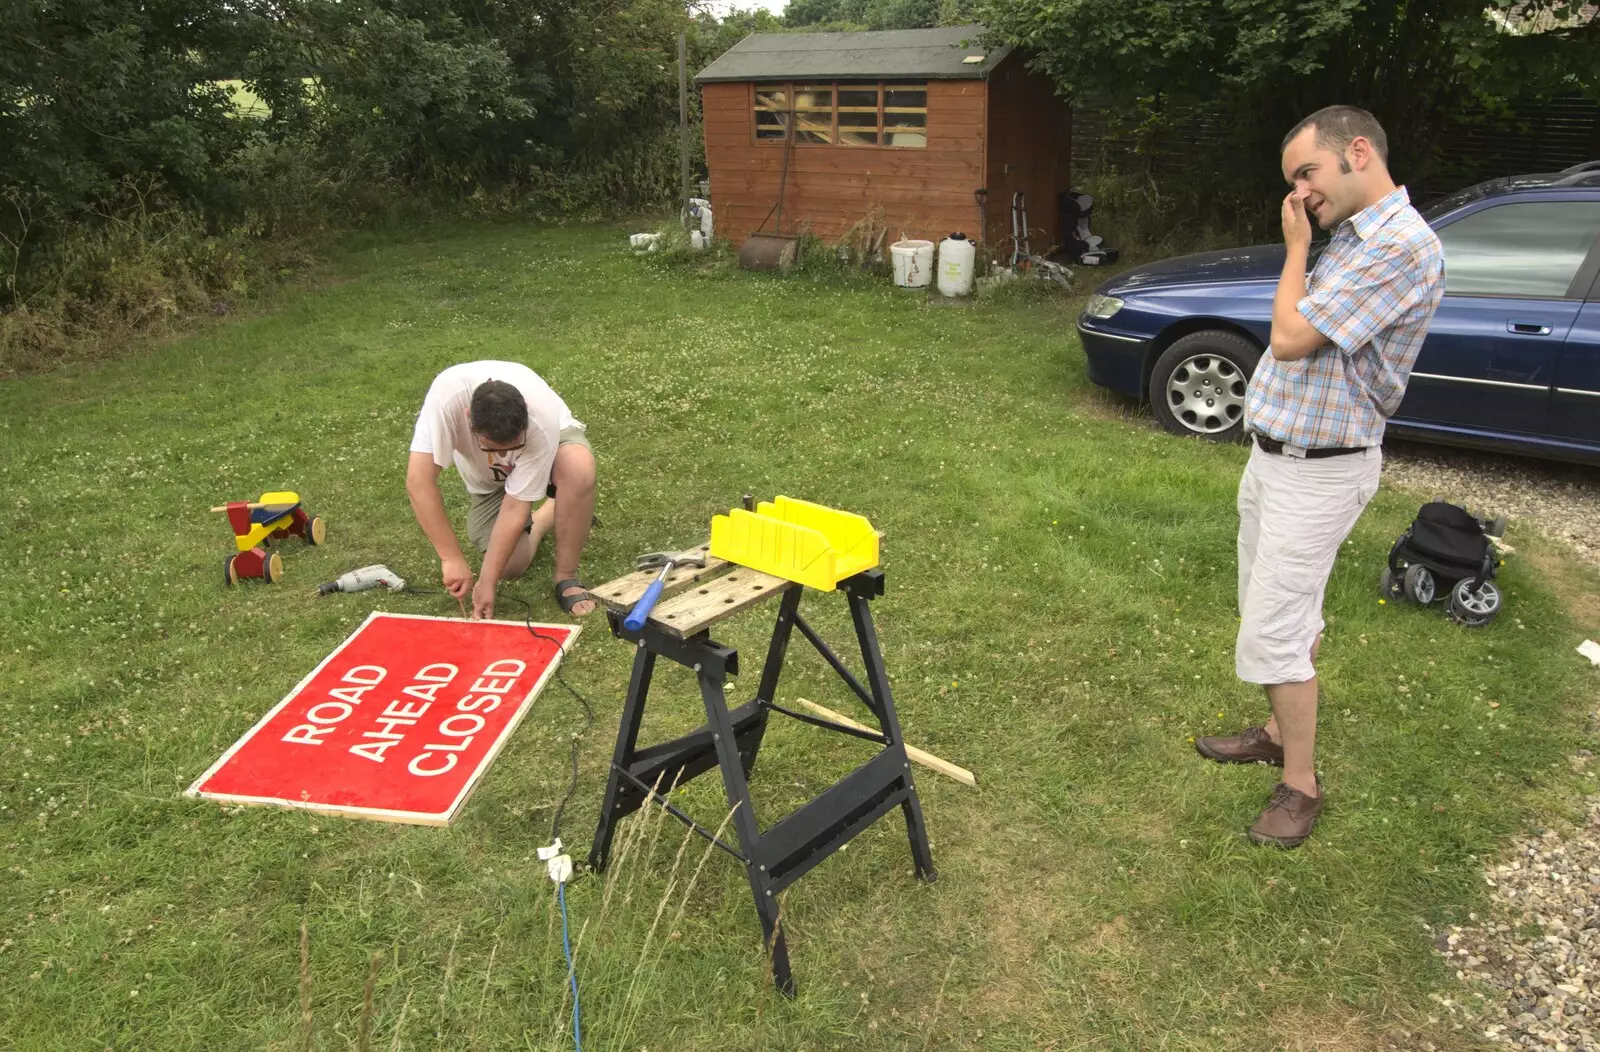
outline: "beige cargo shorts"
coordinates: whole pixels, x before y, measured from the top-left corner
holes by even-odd
[[[1325,590],[1335,557],[1378,487],[1382,461],[1381,446],[1342,456],[1311,460],[1284,454],[1270,454],[1254,446],[1238,491],[1238,601],[1241,619],[1236,646],[1236,673],[1243,682],[1266,685],[1306,682],[1316,676],[1309,652],[1325,626],[1322,611]]]
[[[467,518],[467,530],[469,539],[481,551],[486,551],[504,499],[504,489],[499,489],[489,493],[473,495]],[[558,438],[558,447],[576,444],[592,450],[585,428],[578,426],[561,429]],[[546,498],[556,496],[553,480],[546,489]],[[523,532],[531,528],[531,524]]]

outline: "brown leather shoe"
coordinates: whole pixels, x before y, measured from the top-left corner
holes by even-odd
[[[1239,735],[1229,737],[1209,736],[1196,738],[1195,745],[1197,752],[1209,759],[1223,763],[1248,763],[1259,762],[1281,767],[1284,762],[1284,754],[1281,746],[1273,742],[1261,725],[1245,728]]]
[[[1249,839],[1258,844],[1272,844],[1286,848],[1296,847],[1308,838],[1323,808],[1323,796],[1311,797],[1281,782],[1275,787],[1269,804],[1248,831]],[[1320,779],[1317,787],[1320,795]]]

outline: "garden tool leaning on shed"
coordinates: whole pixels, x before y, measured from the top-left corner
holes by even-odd
[[[783,122],[785,139],[777,200],[767,219],[776,218],[771,232],[765,232],[766,222],[749,235],[740,253],[740,267],[747,270],[787,272],[798,259],[799,237],[795,234],[782,234],[781,229],[787,178],[796,138],[795,113],[792,107],[778,116]]]

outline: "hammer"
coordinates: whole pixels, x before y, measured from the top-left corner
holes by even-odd
[[[677,565],[692,565],[703,568],[706,564],[706,554],[702,548],[679,552],[655,552],[640,556],[635,561],[635,570],[649,570],[660,566],[660,571],[623,621],[624,627],[631,631],[639,631],[644,625],[651,611],[661,595],[668,576]]]

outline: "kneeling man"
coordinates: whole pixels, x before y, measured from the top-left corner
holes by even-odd
[[[474,618],[492,618],[496,583],[503,578],[521,576],[527,569],[542,538],[554,528],[554,594],[565,612],[583,617],[596,607],[578,577],[579,560],[592,522],[595,503],[595,463],[583,424],[574,418],[565,402],[531,368],[511,362],[481,361],[452,366],[436,376],[421,407],[410,448],[406,487],[417,520],[439,556],[444,589],[460,600],[470,594]],[[472,500],[467,519],[467,535],[484,555],[476,585],[445,509],[438,483],[440,472],[454,463]]]

